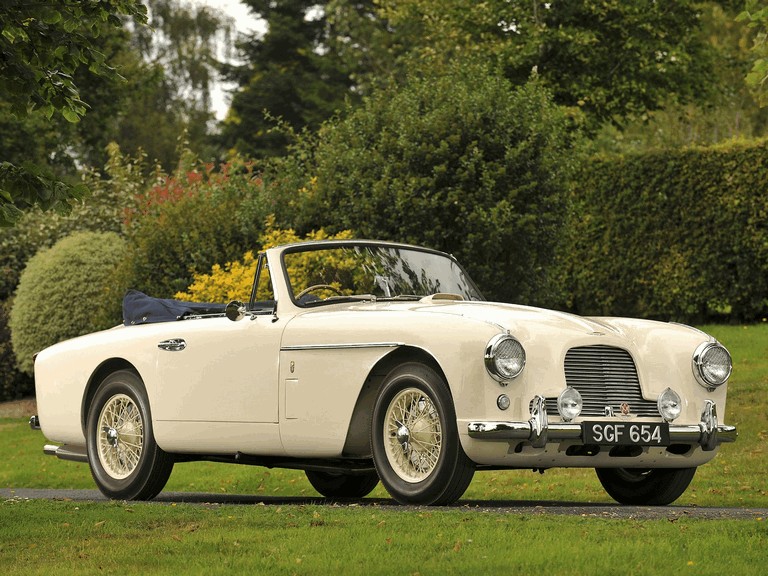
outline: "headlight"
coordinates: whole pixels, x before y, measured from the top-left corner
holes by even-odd
[[[732,370],[732,359],[727,349],[717,342],[707,342],[700,345],[693,354],[693,369],[694,375],[699,383],[707,389],[713,389],[722,385],[728,380]]]
[[[657,402],[657,406],[660,414],[666,422],[672,422],[679,416],[682,410],[682,404],[680,396],[675,391],[670,388],[666,388],[659,396]]]
[[[526,359],[524,350],[521,344],[514,338],[506,334],[499,334],[490,340],[486,348],[485,357],[485,365],[487,370],[492,377],[504,385],[509,381],[515,378],[523,371]]]

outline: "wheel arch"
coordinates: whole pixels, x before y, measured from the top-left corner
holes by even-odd
[[[134,373],[141,379],[139,372],[132,363],[122,358],[111,358],[101,363],[94,371],[86,384],[82,400],[80,417],[83,434],[86,435],[88,411],[92,400],[102,381],[110,374],[120,370],[128,370]]]
[[[449,386],[445,373],[435,357],[422,348],[411,346],[401,346],[380,359],[369,372],[362,386],[354,408],[348,429],[342,454],[344,457],[367,458],[372,457],[369,437],[372,410],[378,392],[387,375],[396,367],[405,363],[414,362],[425,364],[437,372]]]

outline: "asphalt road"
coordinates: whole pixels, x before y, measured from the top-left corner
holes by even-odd
[[[457,504],[440,509],[448,510],[520,515],[563,515],[623,519],[667,519],[673,522],[681,518],[720,519],[751,519],[768,521],[768,508],[737,508],[682,506],[651,507],[545,501],[523,501],[461,500]],[[294,505],[315,505],[381,508],[411,510],[424,508],[398,505],[394,500],[369,498],[341,502],[328,500],[321,497],[271,497],[267,496],[177,492],[163,492],[151,501],[158,505],[182,503],[206,506],[221,506],[225,505],[244,506],[262,505],[271,506]],[[87,502],[98,502],[108,500],[97,490],[5,489],[0,489],[0,500],[25,500],[46,499],[60,501]]]

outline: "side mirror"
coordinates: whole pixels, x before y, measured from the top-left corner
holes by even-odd
[[[239,321],[243,319],[246,315],[246,307],[242,302],[238,301],[232,301],[227,304],[225,310],[225,314],[228,319],[232,321]]]

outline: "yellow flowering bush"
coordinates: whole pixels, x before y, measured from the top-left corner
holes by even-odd
[[[175,294],[176,299],[187,301],[206,302],[228,302],[234,300],[247,301],[250,297],[257,261],[253,251],[246,251],[241,261],[228,262],[222,266],[218,264],[214,265],[209,274],[195,274],[192,283],[186,291]],[[313,284],[330,283],[339,289],[343,288],[339,282],[326,282],[322,280],[329,266],[336,270],[354,271],[358,265],[356,260],[350,257],[344,258],[336,258],[331,261],[317,254],[310,252],[294,255],[286,265],[296,293]],[[302,240],[293,229],[280,229],[275,227],[274,217],[269,217],[266,223],[266,230],[260,238],[262,250],[285,244],[298,242]],[[331,236],[321,229],[307,234],[304,240],[347,239],[353,238],[353,232],[346,230]],[[273,298],[270,287],[268,270],[264,269],[262,273],[255,300],[268,300]]]
[[[188,301],[207,302],[228,302],[234,300],[249,300],[255,272],[256,260],[253,251],[247,251],[244,255],[242,261],[227,262],[223,267],[216,263],[209,274],[195,274],[192,283],[185,292],[180,292],[175,295],[176,299]]]

